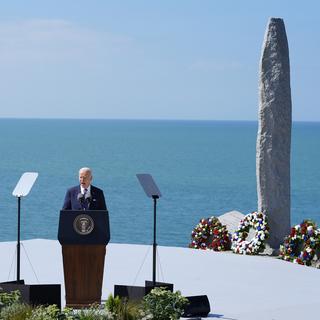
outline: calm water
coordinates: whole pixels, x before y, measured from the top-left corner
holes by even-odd
[[[153,204],[145,195],[136,177],[136,173],[151,173],[156,181],[163,195],[158,204],[158,241],[159,245],[187,246],[191,230],[200,218],[224,213],[231,210],[237,210],[247,213],[257,209],[255,166],[255,153],[257,122],[179,121],[72,120],[29,120],[1,119],[0,123],[1,171],[0,202],[0,216],[1,220],[0,241],[12,240],[16,239],[17,200],[11,194],[22,173],[28,171],[36,171],[40,174],[30,194],[22,200],[22,239],[43,238],[56,239],[59,211],[62,205],[66,189],[77,184],[77,172],[80,167],[88,166],[94,169],[94,184],[104,189],[110,214],[112,242],[148,244],[152,242]],[[292,141],[292,223],[297,223],[306,218],[311,218],[320,223],[320,172],[319,168],[320,150],[320,123],[294,123]]]

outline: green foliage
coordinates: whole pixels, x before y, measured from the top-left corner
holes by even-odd
[[[18,290],[10,293],[0,293],[0,320],[145,320],[149,319],[160,320],[172,320],[179,319],[188,300],[181,296],[180,292],[172,293],[162,288],[156,288],[151,291],[144,299],[142,304],[137,302],[129,302],[125,299],[121,299],[110,295],[107,300],[104,309],[97,305],[92,306],[87,309],[75,310],[67,308],[62,311],[55,305],[32,307],[26,304],[20,302],[20,294]]]
[[[38,306],[32,310],[32,313],[28,320],[51,320],[62,319],[63,315],[61,313],[59,308],[55,305],[50,305],[48,306]]]
[[[184,308],[187,304],[188,300],[181,295],[180,291],[172,292],[169,291],[164,288],[154,288],[148,295],[144,297],[143,302],[143,309],[148,313],[152,315],[152,319],[157,320],[175,320],[180,318],[184,310]]]
[[[61,313],[59,317],[57,318],[60,320],[74,320],[75,318],[74,310],[71,308],[66,307]]]
[[[55,305],[43,306],[32,307],[28,305],[23,303],[15,302],[11,303],[14,299],[6,300],[7,304],[0,312],[0,320],[112,320],[116,319],[105,309],[100,309],[99,306],[93,306],[88,309],[76,310],[71,309],[67,308],[62,311]]]
[[[3,320],[24,320],[28,319],[31,314],[32,310],[31,306],[22,303],[16,302],[15,302],[8,305],[1,310],[0,315],[0,319]]]
[[[14,303],[18,303],[20,300],[21,296],[19,291],[18,290],[10,292],[11,293],[3,292],[1,288],[0,289],[0,310],[4,307],[8,306]]]
[[[80,320],[110,320],[112,319],[108,311],[104,309],[100,309],[98,305],[94,305],[87,309],[82,309],[78,311],[72,311],[73,316],[74,317],[69,319]]]
[[[140,313],[140,305],[137,303],[132,302],[128,302],[126,299],[122,299],[118,297],[119,296],[114,297],[110,294],[106,302],[105,307],[110,313],[112,317],[111,319],[114,320],[135,320],[139,319]]]
[[[111,293],[106,301],[105,308],[112,314],[120,314],[122,305],[122,302],[119,296],[113,297],[113,296]]]

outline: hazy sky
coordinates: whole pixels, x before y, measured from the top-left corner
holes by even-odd
[[[294,120],[307,120],[320,121],[320,106],[318,95],[320,88],[320,32],[320,1],[273,0],[269,1],[163,0],[86,0],[20,0],[1,1],[0,8],[0,117],[99,118],[257,120],[258,103],[258,73],[261,48],[267,23],[270,17],[282,17],[285,22],[289,44],[291,68],[291,82]]]

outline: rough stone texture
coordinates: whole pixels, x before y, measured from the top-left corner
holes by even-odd
[[[259,126],[257,138],[256,168],[257,174],[258,210],[264,212],[268,217],[270,228],[270,237],[268,241],[271,248],[277,249],[282,242],[284,237],[289,234],[290,228],[290,160],[291,138],[292,110],[291,100],[290,77],[289,52],[285,28],[283,20],[278,18],[271,18],[268,24],[265,36],[260,64],[260,75],[259,92],[260,96],[259,107]]]
[[[229,233],[233,234],[238,228],[240,222],[245,216],[245,215],[237,211],[230,211],[218,217],[219,221],[223,224],[221,225],[226,225]]]

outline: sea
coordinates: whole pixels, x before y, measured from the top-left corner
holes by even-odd
[[[78,184],[78,170],[82,167],[90,167],[93,171],[93,184],[104,190],[110,217],[111,243],[149,244],[153,243],[153,200],[147,197],[135,174],[144,173],[151,174],[162,194],[157,203],[157,244],[167,246],[188,247],[191,232],[200,219],[219,215],[234,210],[247,214],[257,209],[256,172],[256,143],[258,122],[244,121],[107,120],[34,119],[0,119],[0,241],[14,241],[17,237],[17,223],[18,199],[11,194],[23,172],[38,172],[39,176],[29,194],[21,199],[21,239],[43,238],[57,239],[59,215],[67,188]],[[320,122],[294,122],[292,130],[291,179],[291,217],[292,225],[299,223],[304,219],[311,219],[320,224]]]

